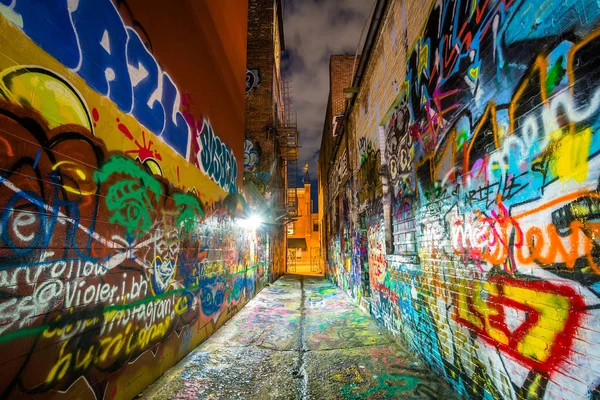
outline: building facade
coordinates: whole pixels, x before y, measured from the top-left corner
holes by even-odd
[[[244,186],[245,86],[248,3],[242,0],[196,1],[121,0],[37,1],[14,0],[0,3],[0,228],[0,350],[3,372],[0,381],[0,398],[39,399],[132,399],[237,312],[277,271],[269,270],[272,241],[264,234],[239,227],[247,206]]]
[[[285,48],[283,29],[283,0],[250,0],[249,4],[247,69],[246,76],[246,110],[244,170],[244,185],[249,191],[253,212],[258,213],[265,222],[271,237],[274,276],[286,270],[286,225],[297,216],[297,200],[295,192],[295,163],[298,157],[298,135],[295,120],[292,116],[291,103],[287,94],[288,83],[283,80],[281,74],[281,55]]]
[[[361,57],[357,55],[331,55],[329,66],[329,92],[321,144],[318,161],[318,183],[319,187],[318,194],[318,210],[321,223],[321,248],[325,249],[327,245],[327,239],[332,228],[332,210],[339,208],[334,205],[338,198],[337,193],[339,189],[340,180],[347,179],[347,171],[338,167],[345,167],[347,163],[333,163],[337,159],[342,159],[347,144],[344,135],[339,135],[344,113],[346,109],[346,97],[343,90],[352,86],[353,76]],[[321,250],[321,258],[324,265],[326,262],[326,252]]]
[[[298,206],[298,217],[287,225],[287,272],[306,275],[323,275],[323,262],[321,256],[321,244],[319,214],[313,212],[313,203],[311,199],[311,187],[310,178],[308,174],[308,163],[305,169],[304,188],[297,188]]]
[[[333,149],[325,160],[347,175],[332,187],[333,172],[320,163],[320,185],[330,192],[324,198],[323,227],[327,263],[326,274],[455,388],[466,399],[598,399],[600,379],[600,295],[596,225],[598,201],[598,109],[600,105],[596,43],[600,44],[600,10],[595,2],[479,1],[432,1],[378,0],[359,64],[351,86],[359,90],[349,101]],[[427,382],[421,382],[423,393],[427,393]]]

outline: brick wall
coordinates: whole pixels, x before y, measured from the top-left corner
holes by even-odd
[[[280,155],[281,151],[277,142],[275,128],[279,127],[284,106],[281,94],[282,87],[279,61],[283,39],[280,35],[279,25],[283,22],[280,14],[281,10],[276,0],[250,0],[248,7],[247,69],[253,74],[253,85],[247,86],[246,99],[245,150],[244,181],[246,185],[251,185],[257,189],[258,196],[272,199],[269,208],[263,198],[258,202],[265,218],[284,200],[285,178],[285,169]],[[272,237],[271,255],[274,261],[273,268],[273,277],[278,276],[285,271],[286,250],[285,245],[285,227],[277,227]],[[273,213],[272,218],[280,217]]]
[[[333,136],[334,119],[345,111],[346,107],[346,98],[344,94],[344,89],[352,86],[353,73],[356,69],[360,60],[360,56],[344,54],[339,54],[330,56],[329,65],[329,97],[327,103],[327,109],[323,126],[323,132],[319,157],[320,170],[326,181],[329,179],[333,166],[334,168],[333,159],[335,156],[336,145],[340,138]],[[332,193],[330,188],[325,185],[322,196],[325,203],[330,202]]]
[[[179,29],[200,35],[171,35],[178,45],[165,50],[163,37],[150,47],[151,36],[145,36],[161,23],[131,7],[126,16],[130,20],[145,19],[145,31],[137,20],[136,30],[125,23],[110,0],[47,3],[16,0],[0,8],[0,320],[0,349],[3,372],[0,381],[0,398],[39,399],[87,399],[108,398],[131,399],[235,314],[265,283],[269,262],[266,239],[252,231],[241,230],[235,220],[238,196],[237,154],[219,136],[220,127],[230,127],[227,137],[241,153],[243,138],[243,103],[236,94],[238,78],[245,66],[218,59],[228,66],[209,77],[215,66],[207,55],[200,66],[190,57],[160,56],[182,46],[193,52],[209,52],[210,46],[196,28],[198,24],[210,24],[212,19],[192,12],[178,13]],[[223,122],[222,115],[185,100],[207,96],[219,104],[237,103],[238,113]],[[236,27],[245,25],[246,3],[226,0],[218,4],[240,18]],[[178,57],[188,75],[165,69]],[[213,79],[210,85],[199,90],[197,79]],[[210,39],[225,43],[227,34]],[[222,26],[212,32],[229,32]],[[206,91],[216,85],[223,90]]]
[[[276,126],[275,105],[275,99],[273,87],[275,78],[275,49],[274,28],[275,2],[271,0],[250,0],[249,4],[247,68],[258,75],[260,82],[248,92],[246,100],[246,136],[251,140],[259,143],[262,151],[258,168],[268,170],[273,160],[273,137],[267,138],[267,129]]]
[[[330,57],[329,72],[329,83],[330,88],[319,156],[319,174],[320,178],[319,197],[319,212],[322,219],[328,208],[328,204],[332,202],[337,192],[337,182],[341,179],[348,178],[334,172],[339,165],[335,161],[337,157],[342,157],[341,153],[336,156],[336,145],[341,138],[333,136],[334,121],[334,117],[341,115],[345,111],[346,103],[346,98],[343,90],[352,86],[353,75],[360,61],[360,56],[348,55],[333,55]],[[324,223],[322,231],[322,236],[328,225]],[[322,257],[326,257],[326,252],[322,251]],[[334,186],[330,186],[330,182],[335,182]],[[331,174],[335,174],[334,178]]]
[[[343,199],[328,211],[342,216],[348,203],[350,217],[328,237],[329,276],[355,299],[369,305],[374,316],[467,399],[495,398],[596,399],[600,394],[599,256],[597,238],[599,158],[598,119],[599,95],[597,57],[600,40],[600,12],[594,1],[544,2],[524,0],[511,2],[424,2],[391,0],[349,122],[353,176],[346,185]]]
[[[335,116],[343,112],[345,108],[346,99],[342,89],[351,87],[352,83],[353,74],[356,70],[360,61],[360,56],[348,55],[332,55],[330,58],[329,72],[330,78],[330,86],[332,115]]]
[[[343,92],[344,89],[351,87],[353,75],[360,61],[360,56],[356,56],[356,65],[354,55],[333,55],[330,57],[329,70],[329,95],[323,133],[322,148],[320,152],[322,158],[330,160],[333,155],[335,140],[333,137],[333,128],[334,118],[344,112],[346,105],[346,98]]]

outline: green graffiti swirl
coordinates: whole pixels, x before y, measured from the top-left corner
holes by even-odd
[[[186,233],[191,233],[194,229],[196,221],[198,217],[203,217],[204,215],[201,204],[195,196],[191,194],[181,193],[173,193],[173,199],[180,213],[180,214],[177,220],[177,225],[182,226]]]
[[[113,213],[109,220],[110,223],[117,223],[126,228],[128,234],[135,237],[140,236],[152,227],[152,220],[149,210],[152,210],[152,202],[149,191],[154,194],[155,201],[158,202],[163,192],[161,184],[141,167],[138,163],[128,158],[120,156],[112,156],[102,169],[94,174],[94,178],[101,184],[109,181],[110,177],[118,174],[122,179],[110,185],[105,200],[108,210]]]

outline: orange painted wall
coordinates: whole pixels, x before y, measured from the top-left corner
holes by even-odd
[[[18,0],[0,3],[0,363],[0,399],[132,399],[239,311],[275,274],[268,274],[270,248],[266,236],[241,227],[236,215],[242,204],[236,193],[236,159],[242,169],[244,133],[245,10],[244,1],[112,2],[108,0]],[[185,98],[194,98],[192,106],[185,106]]]
[[[232,148],[238,163],[238,184],[242,183],[243,159],[243,141],[245,118],[245,83],[247,36],[248,0],[181,0],[175,1],[153,0],[128,0],[119,2],[119,10],[127,22],[138,22],[147,33],[151,43],[154,55],[160,62],[163,68],[171,74],[176,84],[184,94],[191,94],[191,103],[190,110],[194,116],[203,115],[208,118],[215,131],[224,142]],[[136,30],[140,33],[139,26]]]

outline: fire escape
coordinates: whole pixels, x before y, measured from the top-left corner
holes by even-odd
[[[276,207],[280,214],[279,219],[282,224],[285,224],[296,219],[298,215],[297,183],[298,177],[297,167],[299,143],[299,139],[297,125],[297,115],[293,107],[291,92],[291,81],[288,79],[283,81],[283,94],[284,102],[283,119],[277,128],[277,139],[280,150],[280,154],[283,170],[285,174],[284,192],[277,196],[277,203]]]

